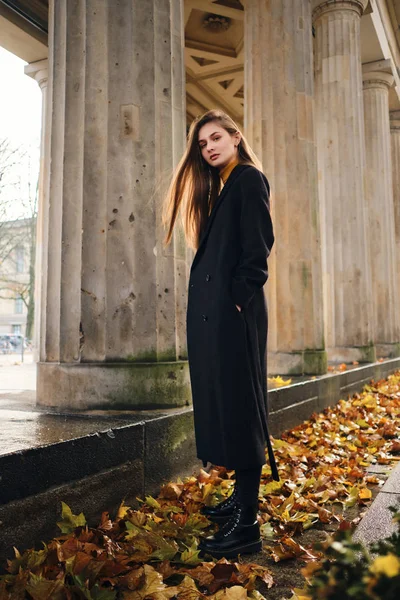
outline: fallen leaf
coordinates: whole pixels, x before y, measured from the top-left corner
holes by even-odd
[[[65,503],[61,501],[62,509],[62,520],[59,522],[57,522],[57,526],[60,528],[61,532],[66,534],[71,533],[78,527],[86,525],[86,520],[84,514],[74,515],[71,510],[69,506]]]

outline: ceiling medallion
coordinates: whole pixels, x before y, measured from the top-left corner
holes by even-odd
[[[203,27],[209,31],[213,33],[219,33],[227,31],[229,29],[231,21],[229,18],[222,16],[214,14],[210,14],[206,16],[203,22]]]

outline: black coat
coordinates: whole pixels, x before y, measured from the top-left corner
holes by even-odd
[[[221,192],[210,215],[192,264],[189,285],[187,320],[188,353],[194,412],[197,454],[203,463],[209,462],[231,469],[247,469],[265,464],[265,445],[267,444],[271,468],[275,479],[279,479],[268,433],[266,350],[268,321],[266,303],[263,288],[268,276],[267,259],[274,241],[273,229],[269,209],[269,185],[264,175],[254,167],[246,165],[236,165]],[[240,313],[234,304],[243,307]]]

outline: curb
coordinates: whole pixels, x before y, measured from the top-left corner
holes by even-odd
[[[400,506],[400,462],[392,470],[384,485],[376,497],[357,527],[353,536],[353,540],[362,543],[366,545],[383,539],[390,536],[398,529],[392,521],[392,513],[388,510],[390,506]]]

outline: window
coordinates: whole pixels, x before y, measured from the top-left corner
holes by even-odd
[[[15,300],[15,314],[22,314],[23,312],[23,301],[21,296],[19,295],[18,295]]]
[[[13,330],[13,334],[21,334],[21,325],[19,324],[15,324],[13,325],[12,326]]]
[[[17,247],[16,250],[16,269],[17,273],[23,273],[24,271],[24,248],[22,247]]]

